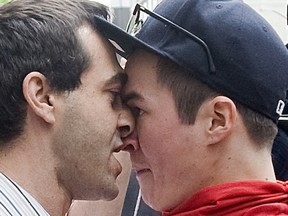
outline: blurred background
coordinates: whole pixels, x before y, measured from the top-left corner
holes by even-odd
[[[258,12],[273,26],[280,36],[285,44],[288,43],[288,37],[287,14],[287,8],[288,0],[244,0],[244,2],[248,4],[252,7]],[[131,12],[137,2],[151,10],[162,0],[96,0],[114,9],[114,23],[124,29],[129,19]]]
[[[287,14],[288,0],[242,0],[248,4],[264,17],[274,28],[278,33],[285,44],[288,44],[288,37]],[[142,5],[148,9],[153,10],[154,8],[161,0],[92,0],[97,1],[112,8],[114,12],[114,18],[113,22],[121,28],[125,29],[131,13],[133,10],[136,3],[138,3]],[[12,0],[0,0],[0,6],[6,3]]]

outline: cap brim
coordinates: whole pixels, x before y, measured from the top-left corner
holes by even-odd
[[[125,58],[127,58],[134,50],[139,49],[145,49],[145,50],[154,52],[158,53],[155,49],[137,38],[129,34],[128,33],[112,23],[98,16],[94,16],[94,23],[97,30],[105,37],[111,41],[112,41],[112,43],[116,48],[118,53]],[[114,41],[119,47],[115,46]]]

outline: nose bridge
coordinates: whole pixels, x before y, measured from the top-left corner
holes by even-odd
[[[122,109],[119,117],[118,128],[123,143],[123,145],[121,148],[122,150],[130,152],[136,151],[139,147],[138,138],[136,130],[136,123],[131,111],[130,110],[127,106],[123,107],[123,112]]]
[[[118,129],[120,133],[122,139],[126,137],[130,135],[128,134],[131,134],[135,127],[135,121],[133,116],[130,110],[127,106],[123,106],[120,112],[120,113],[118,121]]]

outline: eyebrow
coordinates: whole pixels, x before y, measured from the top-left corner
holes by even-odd
[[[144,97],[138,93],[133,91],[134,92],[131,92],[127,94],[125,94],[122,96],[124,101],[126,102],[124,103],[127,103],[132,100],[144,100]]]
[[[120,84],[122,88],[125,85],[128,79],[128,78],[127,74],[123,73],[124,72],[119,72],[107,81],[106,80],[105,86],[115,85],[118,84],[116,85]]]

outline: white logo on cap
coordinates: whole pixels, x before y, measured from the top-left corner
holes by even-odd
[[[276,111],[277,114],[282,115],[285,105],[285,102],[281,100],[279,100]]]

